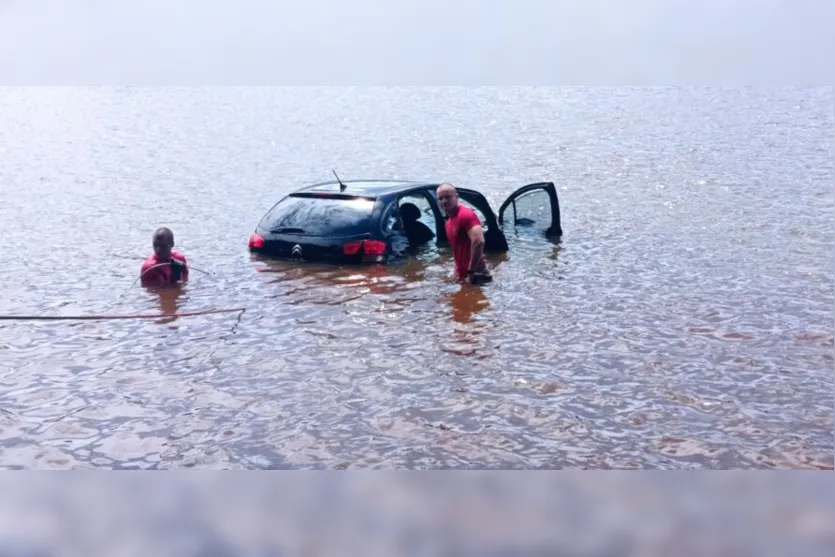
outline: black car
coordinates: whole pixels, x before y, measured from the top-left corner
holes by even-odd
[[[444,228],[445,216],[440,209],[436,197],[437,183],[373,180],[336,181],[310,185],[286,196],[276,203],[261,220],[249,240],[250,253],[283,259],[351,264],[356,263],[385,263],[409,254],[411,249],[430,244],[448,245]],[[505,230],[512,226],[519,231],[557,238],[562,235],[559,203],[556,188],[551,181],[526,185],[518,189],[502,203],[497,216],[484,196],[471,189],[457,188],[460,203],[473,209],[479,217],[485,230],[485,252],[501,252],[509,250]]]

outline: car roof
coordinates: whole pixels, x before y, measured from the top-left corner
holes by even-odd
[[[344,190],[340,188],[340,183],[336,181],[321,182],[301,188],[296,192],[321,192],[342,193],[376,197],[429,187],[435,187],[438,185],[430,182],[412,181],[382,180],[370,180],[342,180],[342,184],[346,186]]]

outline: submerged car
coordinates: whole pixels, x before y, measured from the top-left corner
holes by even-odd
[[[368,263],[385,263],[407,256],[411,250],[427,245],[448,246],[444,227],[445,217],[438,204],[435,192],[441,183],[405,181],[367,180],[342,181],[338,179],[306,186],[282,198],[263,217],[250,237],[248,246],[251,253],[274,258],[345,264]],[[485,252],[508,252],[508,243],[504,232],[511,227],[521,231],[553,238],[562,236],[559,201],[553,182],[527,184],[513,192],[502,204],[496,215],[485,197],[477,191],[458,187],[459,203],[474,210],[481,221],[485,232]]]

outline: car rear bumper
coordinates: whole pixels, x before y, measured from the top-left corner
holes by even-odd
[[[319,263],[350,264],[385,264],[388,259],[388,253],[380,254],[369,254],[359,249],[349,254],[344,246],[350,243],[356,244],[368,239],[367,234],[359,237],[337,238],[322,238],[285,235],[265,234],[259,246],[254,246],[250,243],[249,250],[253,254],[263,257],[288,261]]]
[[[384,256],[351,256],[315,259],[311,258],[307,259],[277,255],[273,255],[257,250],[250,250],[252,257],[256,259],[274,260],[285,262],[292,262],[316,264],[337,265],[388,265],[389,259]]]

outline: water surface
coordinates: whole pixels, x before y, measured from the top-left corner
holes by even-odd
[[[66,322],[0,322],[0,465],[5,467],[278,468],[456,467],[509,468],[831,468],[833,463],[833,89],[630,89],[417,88],[387,89],[334,87],[317,89],[58,88],[0,89],[0,217],[6,228],[0,314],[116,314],[246,308],[243,313],[136,321]],[[248,236],[261,216],[280,196],[308,182],[331,179],[333,168],[343,177],[443,180],[483,190],[495,208],[514,190],[527,183],[553,179],[559,190],[565,235],[560,243],[510,236],[511,252],[491,259],[496,281],[482,290],[453,283],[449,253],[431,250],[412,261],[386,268],[355,269],[254,262],[245,250]],[[133,286],[155,227],[168,225],[196,271],[188,287],[164,296]]]

